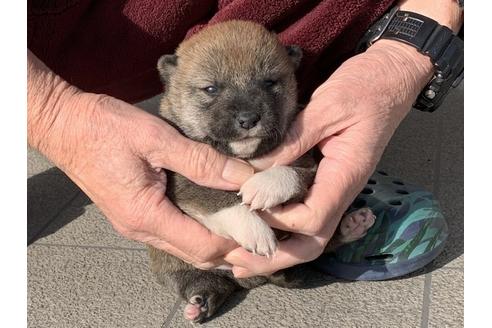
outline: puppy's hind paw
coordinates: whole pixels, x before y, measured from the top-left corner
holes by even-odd
[[[362,208],[355,211],[345,215],[342,219],[340,223],[340,233],[338,237],[342,243],[348,243],[359,239],[365,236],[370,227],[371,228],[375,221],[376,217],[373,213],[369,208]]]
[[[208,311],[208,303],[205,297],[198,295],[193,295],[188,301],[187,305],[185,306],[183,316],[184,314],[185,319],[194,322],[198,323],[202,321],[207,317]]]

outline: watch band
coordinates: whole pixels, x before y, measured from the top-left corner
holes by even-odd
[[[434,76],[421,93],[415,102],[414,107],[421,110],[431,112],[438,108],[444,99],[450,88],[458,85],[463,78],[464,66],[464,52],[463,41],[454,35],[450,29],[425,16],[416,13],[405,11],[400,11],[398,7],[394,7],[369,29],[364,37],[359,44],[358,51],[363,50],[379,39],[390,39],[405,43],[414,47],[420,52],[430,57],[435,68],[435,72]]]

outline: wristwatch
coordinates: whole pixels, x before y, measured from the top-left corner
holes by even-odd
[[[391,39],[405,43],[414,47],[422,54],[429,56],[434,66],[434,75],[418,97],[413,106],[417,109],[428,112],[433,112],[440,106],[451,87],[456,87],[463,80],[464,72],[464,43],[448,28],[439,24],[431,18],[412,12],[402,11],[398,7],[394,7],[378,21],[367,31],[357,47],[357,52],[361,53],[379,39]]]

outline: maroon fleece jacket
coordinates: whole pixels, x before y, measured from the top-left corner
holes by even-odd
[[[304,55],[298,75],[301,99],[306,100],[316,87],[324,81],[344,60],[353,55],[353,49],[368,27],[390,7],[395,0],[223,0],[169,0],[165,1],[153,0],[28,0],[28,48],[50,67],[55,72],[71,83],[86,91],[108,94],[129,102],[136,102],[157,94],[163,90],[155,66],[160,55],[172,53],[181,41],[208,24],[233,19],[253,20],[276,32],[284,44],[295,44],[303,49]]]

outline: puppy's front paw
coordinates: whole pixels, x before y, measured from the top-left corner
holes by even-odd
[[[277,166],[255,174],[242,185],[239,193],[242,197],[243,203],[250,205],[250,208],[254,210],[271,208],[290,200],[300,192],[300,180],[298,174],[292,167],[284,166]]]
[[[268,256],[273,255],[277,248],[277,241],[274,232],[270,227],[256,212],[252,211],[245,205],[235,205],[231,207],[223,209],[209,216],[203,218],[202,223],[215,233],[234,240],[240,245],[249,251],[259,255]]]
[[[255,254],[269,257],[274,254],[277,248],[277,241],[274,233],[268,224],[267,224],[254,212],[249,211],[245,206],[240,206],[244,208],[244,210],[239,217],[241,227],[234,231],[232,234],[234,240],[247,250]]]

